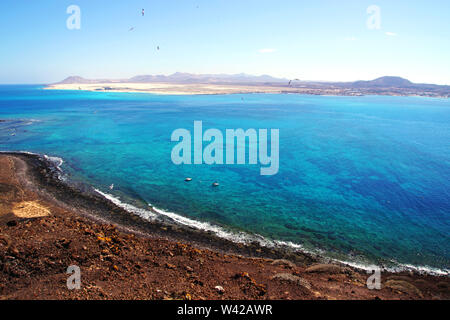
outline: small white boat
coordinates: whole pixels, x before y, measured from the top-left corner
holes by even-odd
[[[188,182],[192,181],[192,178],[186,178],[185,181]]]

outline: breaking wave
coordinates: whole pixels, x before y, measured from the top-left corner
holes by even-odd
[[[182,226],[211,233],[220,238],[237,243],[244,244],[256,243],[262,247],[278,249],[288,249],[314,255],[323,257],[328,260],[350,266],[357,269],[370,271],[379,268],[385,271],[392,272],[413,271],[418,273],[445,276],[450,275],[450,270],[444,269],[439,269],[426,266],[418,266],[403,264],[392,260],[393,266],[376,266],[372,264],[328,258],[325,251],[318,249],[314,251],[308,250],[303,246],[292,242],[267,239],[261,235],[235,231],[229,231],[222,227],[205,222],[198,221],[175,213],[157,208],[149,204],[149,210],[139,208],[123,202],[119,199],[110,194],[94,189],[99,194],[119,207],[131,213],[139,216],[150,221],[154,221],[167,222],[167,218],[172,222]]]

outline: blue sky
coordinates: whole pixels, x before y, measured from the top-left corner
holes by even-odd
[[[78,75],[88,78],[125,78],[142,74],[169,74],[174,72],[271,74],[279,77],[338,81],[365,80],[387,75],[401,76],[416,82],[450,84],[450,1],[446,0],[394,0],[315,0],[116,0],[38,0],[0,0],[0,83],[48,83],[58,81],[70,75]],[[70,30],[66,28],[67,7],[74,4],[81,8],[81,30]],[[366,10],[371,5],[378,5],[381,11],[381,29],[369,29],[366,24],[369,15]],[[145,17],[141,16],[141,8],[145,8]]]

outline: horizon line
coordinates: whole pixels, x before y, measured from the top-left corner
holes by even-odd
[[[166,73],[155,73],[139,74],[126,78],[89,78],[75,74],[67,76],[63,79],[56,82],[20,82],[16,83],[0,82],[0,85],[49,85],[59,83],[71,78],[79,77],[85,80],[98,81],[104,80],[107,81],[125,81],[136,77],[153,76],[163,76],[168,77],[180,74],[195,76],[243,76],[259,78],[260,77],[270,77],[279,82],[293,80],[293,78],[279,77],[271,75],[266,73],[257,75],[243,72],[239,73],[195,73],[176,71],[178,72]],[[308,83],[353,83],[361,81],[372,81],[384,78],[397,78],[409,81],[414,84],[445,86],[450,86],[450,84],[444,84],[421,82],[414,82],[402,76],[385,75],[379,77],[363,79],[349,80],[315,80],[296,78],[296,81]]]

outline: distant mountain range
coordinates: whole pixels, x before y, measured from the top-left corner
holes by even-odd
[[[325,82],[296,80],[277,78],[267,75],[255,76],[242,73],[233,75],[219,74],[194,74],[177,72],[171,75],[142,75],[133,77],[129,79],[120,79],[116,80],[106,79],[95,79],[97,80],[86,79],[79,76],[71,76],[56,84],[91,84],[136,83],[200,84],[233,85],[239,86],[278,87],[281,92],[290,93],[323,94],[352,95],[415,95],[435,97],[450,97],[450,86],[446,85],[424,84],[414,83],[406,79],[399,77],[387,76],[368,81],[342,82]]]
[[[374,80],[368,81],[360,81],[352,82],[350,86],[357,88],[405,88],[405,89],[412,88],[420,88],[425,89],[440,88],[449,90],[450,86],[446,85],[427,84],[419,83],[414,83],[406,79],[399,77],[386,76],[384,77],[378,78]]]
[[[351,83],[356,87],[376,87],[374,86],[383,87],[408,87],[415,84],[410,81],[406,79],[399,77],[386,76],[384,77],[378,78],[374,80],[368,81],[358,81]]]
[[[277,78],[267,75],[256,76],[250,75],[244,73],[231,75],[225,74],[194,74],[177,72],[171,75],[141,75],[126,79],[119,79],[115,80],[109,79],[86,79],[79,76],[71,76],[56,84],[84,84],[107,83],[155,83],[159,82],[164,83],[201,83],[205,84],[210,83],[249,84],[278,84],[289,83],[290,79]],[[445,86],[430,84],[417,84],[400,77],[386,76],[369,81],[341,82],[332,82],[302,81],[300,80],[292,81],[291,86],[295,86],[307,84],[313,84],[322,86],[329,85],[359,88],[391,87],[396,88],[408,88],[420,86],[423,87],[445,87],[449,88],[450,86]]]
[[[179,83],[183,83],[187,84],[192,83],[225,83],[240,84],[255,83],[259,84],[264,83],[280,83],[287,82],[290,80],[277,78],[267,75],[256,76],[244,74],[244,73],[232,75],[222,74],[194,74],[177,72],[171,75],[141,75],[133,77],[129,79],[121,79],[117,80],[103,79],[92,80],[83,78],[78,76],[71,76],[60,82],[57,84],[79,84],[102,83]]]

